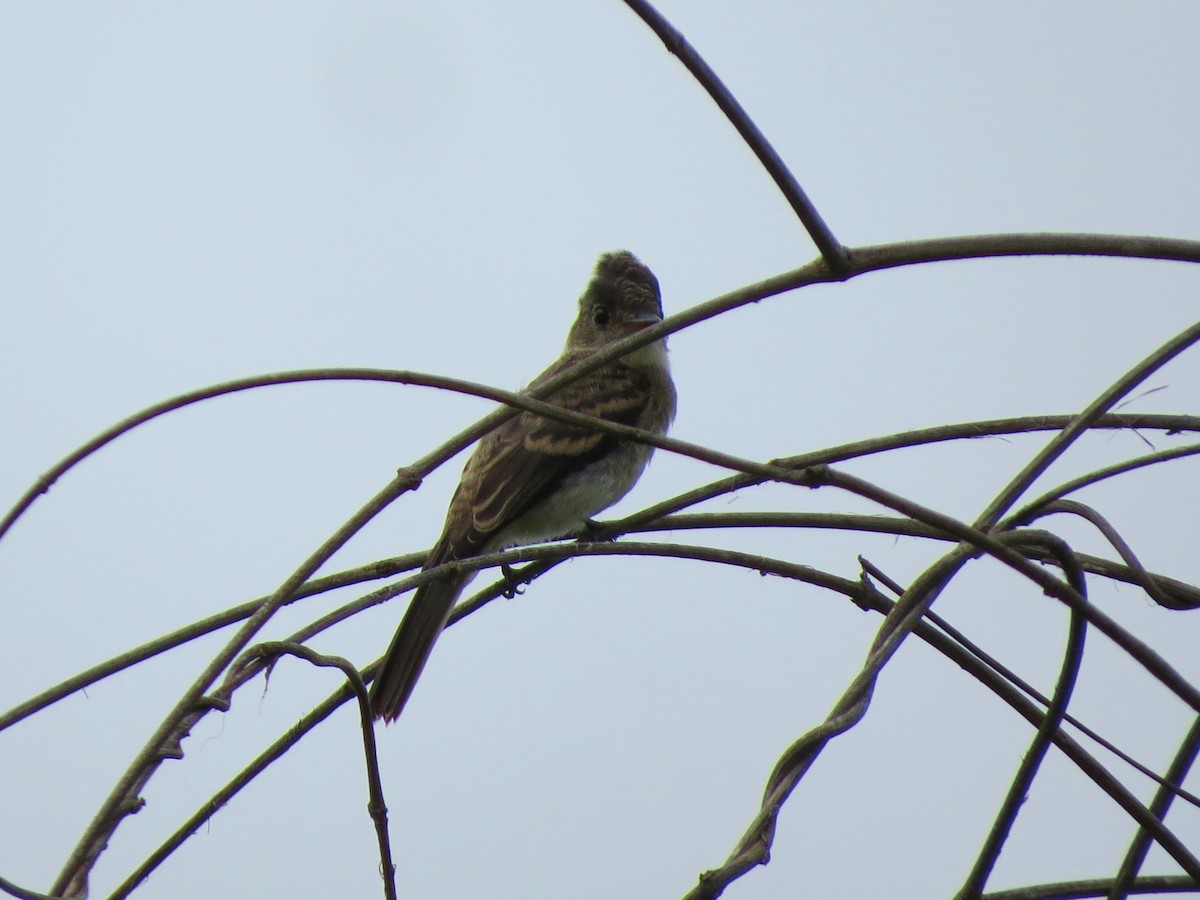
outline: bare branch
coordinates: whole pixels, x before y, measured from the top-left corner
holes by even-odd
[[[1087,622],[1078,607],[1073,607],[1070,614],[1069,634],[1061,670],[1051,702],[1030,746],[1023,758],[974,866],[957,896],[962,900],[970,900],[981,893],[999,857],[1003,845],[1011,831],[1021,806],[1025,802],[1033,781],[1062,722],[1082,664]],[[1083,571],[1070,548],[1063,541],[1047,534],[1018,534],[1010,534],[1013,544],[1039,543],[1057,557],[1070,585],[1087,602],[1086,583]],[[1199,864],[1192,875],[1200,875]]]
[[[1069,882],[1065,882],[992,892],[983,895],[980,900],[1084,900],[1088,898],[1106,896],[1114,883],[1114,879],[1093,879]],[[1200,882],[1186,876],[1145,876],[1136,879],[1130,886],[1129,894],[1139,894],[1194,893],[1200,886]]]
[[[1157,792],[1150,806],[1150,812],[1160,821],[1164,820],[1177,793],[1172,787],[1184,782],[1200,750],[1200,718],[1196,718],[1182,742],[1165,776],[1167,783]],[[1137,876],[1149,850],[1153,837],[1145,828],[1139,828],[1128,850],[1108,895],[1109,900],[1120,900],[1135,892],[1134,887],[1141,880]],[[1192,883],[1200,888],[1200,878]]]
[[[831,272],[836,274],[847,272],[847,251],[835,237],[794,176],[763,134],[722,81],[680,32],[645,0],[625,0],[627,6],[641,18],[663,42],[669,52],[676,56],[715,102],[754,153],[805,227]]]

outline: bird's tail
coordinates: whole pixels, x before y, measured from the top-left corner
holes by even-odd
[[[432,582],[417,590],[400,624],[370,689],[370,701],[374,717],[390,722],[398,718],[412,692],[436,641],[446,623],[455,602],[470,576],[457,576]]]

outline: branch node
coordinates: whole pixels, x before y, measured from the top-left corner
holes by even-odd
[[[401,488],[404,492],[415,490],[422,484],[423,479],[413,467],[405,466],[398,469],[396,477],[397,487]]]
[[[232,702],[226,697],[221,697],[213,695],[203,695],[196,700],[195,708],[199,711],[205,712],[209,711],[228,712]]]

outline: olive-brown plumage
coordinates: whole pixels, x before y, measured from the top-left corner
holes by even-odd
[[[428,557],[424,569],[517,545],[577,535],[586,521],[618,501],[635,485],[654,450],[648,445],[621,440],[581,425],[571,425],[524,411],[484,437],[468,461],[448,511],[442,535]],[[593,278],[580,300],[579,315],[571,329],[563,355],[529,385],[531,389],[612,342],[662,319],[661,295],[654,274],[626,250],[601,256]],[[545,398],[547,402],[602,419],[665,434],[675,414],[675,390],[669,371],[665,342],[660,340],[602,367]],[[417,589],[370,689],[374,716],[391,722],[401,713],[458,596],[473,575],[465,574],[439,579]]]

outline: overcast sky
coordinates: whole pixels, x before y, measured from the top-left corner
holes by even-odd
[[[51,464],[110,424],[165,397],[246,374],[338,365],[420,370],[518,389],[557,355],[598,253],[628,247],[658,273],[668,313],[809,262],[816,252],[784,201],[709,98],[622,2],[11,4],[0,5],[0,291],[7,313],[0,334],[0,506],[7,507]],[[723,860],[752,817],[775,758],[828,712],[860,666],[880,621],[838,596],[775,578],[681,561],[605,558],[565,564],[514,601],[496,603],[444,635],[401,723],[378,732],[400,887],[406,897],[674,897]],[[660,8],[717,70],[789,164],[840,239],[852,246],[985,231],[1085,231],[1200,237],[1195,3],[662,1]],[[177,411],[114,443],[68,475],[0,543],[0,710],[155,635],[270,591],[396,472],[490,410],[484,401],[393,385],[281,386]],[[900,269],[777,297],[681,332],[670,341],[680,401],[674,436],[761,461],[911,428],[1005,416],[1072,413],[1197,317],[1200,271],[1184,264],[1125,260],[1012,259]],[[784,809],[770,865],[738,881],[727,897],[947,897],[961,884],[1031,736],[1028,726],[942,658],[912,641],[885,672],[865,722],[829,747]],[[345,708],[216,816],[135,897],[380,897],[355,712]],[[0,875],[44,891],[115,780],[227,632],[92,687],[0,735]],[[340,683],[288,661],[203,723],[146,789],[147,807],[123,825],[93,877],[93,896],[105,895],[217,787]],[[1113,803],[1052,752],[990,887],[1113,874],[1133,827]],[[979,563],[939,603],[937,609],[1045,691],[1058,671],[1067,622],[1059,605],[994,564]],[[852,463],[847,470],[970,522],[1047,437],[971,441]],[[1192,717],[1094,633],[1073,710],[1145,763],[1164,768]],[[1153,569],[1196,582],[1196,463],[1182,461],[1087,491]],[[876,535],[680,533],[662,538],[757,550],[855,579],[860,552],[905,583],[945,549]],[[375,521],[327,570],[427,548],[436,537],[463,460],[457,458]],[[1195,615],[1158,611],[1137,590],[1094,583],[1094,598],[1192,679],[1200,678]],[[751,489],[709,504],[710,511],[880,511],[835,490]],[[383,651],[403,608],[397,600],[322,635],[314,645],[366,665]],[[1194,413],[1200,406],[1200,365],[1193,354],[1155,375],[1124,411]],[[721,477],[719,469],[660,453],[618,516]],[[1089,437],[1041,485],[1147,451],[1141,437],[1125,433]],[[293,606],[268,629],[278,638],[354,594]],[[1049,521],[1081,550],[1113,555],[1087,526]],[[1180,806],[1168,821],[1200,847],[1200,814]],[[1104,756],[1144,799],[1153,789]],[[1188,439],[1145,434],[1160,449]],[[1146,871],[1177,871],[1156,853]]]

